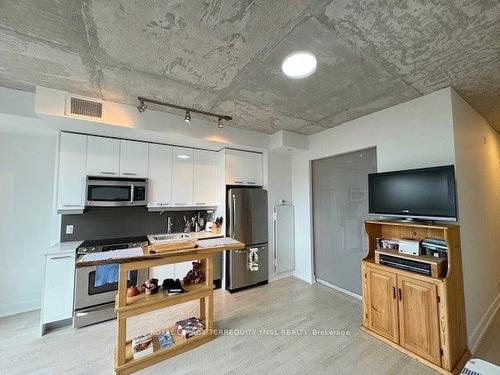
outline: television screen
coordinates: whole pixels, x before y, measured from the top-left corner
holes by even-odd
[[[417,218],[435,220],[456,220],[456,207],[454,165],[437,167],[369,174],[369,214],[375,214],[400,217]]]

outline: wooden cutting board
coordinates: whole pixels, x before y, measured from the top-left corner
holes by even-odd
[[[148,247],[150,254],[161,253],[173,251],[183,250],[196,248],[199,246],[193,241],[180,241],[176,242],[162,243],[157,243],[153,244]]]

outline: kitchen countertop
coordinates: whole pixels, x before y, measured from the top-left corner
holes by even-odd
[[[147,247],[142,248],[142,251],[141,255],[132,256],[124,258],[115,258],[83,261],[83,257],[79,258],[76,263],[76,268],[80,267],[105,264],[118,263],[129,263],[153,259],[173,257],[192,255],[204,255],[213,254],[227,250],[239,250],[245,247],[244,243],[231,239],[221,238],[219,243],[200,244],[196,247],[187,249],[171,250],[167,252],[149,253]]]
[[[67,254],[71,254],[71,253],[76,255],[76,249],[81,245],[83,241],[72,241],[68,242],[59,242],[47,248],[43,249],[40,253],[42,255],[48,255]]]

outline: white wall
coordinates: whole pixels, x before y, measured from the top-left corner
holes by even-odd
[[[384,171],[450,164],[454,164],[453,121],[451,107],[451,89],[444,89],[396,106],[362,117],[313,135],[309,137],[309,150],[294,157],[292,161],[292,194],[296,207],[295,223],[296,255],[296,269],[294,275],[309,282],[313,282],[312,248],[310,160],[312,160],[373,147],[377,147],[377,163],[378,171]]]
[[[500,143],[500,135],[493,130],[483,118],[452,90],[456,170],[459,219],[460,224],[467,330],[470,349],[474,349],[500,304]]]
[[[268,183],[267,181],[268,195],[269,239],[269,277],[270,281],[276,280],[285,277],[290,276],[293,272],[284,272],[276,275],[273,263],[274,259],[274,244],[273,221],[273,206],[283,200],[288,202],[292,202],[291,175],[291,156],[269,152],[267,153],[268,167]]]
[[[38,253],[41,249],[50,245],[51,239],[53,196],[54,169],[56,145],[54,137],[33,137],[22,135],[0,133],[0,239],[0,263],[2,267],[0,274],[0,284],[2,288],[0,295],[0,316],[39,308],[41,298],[43,259]]]

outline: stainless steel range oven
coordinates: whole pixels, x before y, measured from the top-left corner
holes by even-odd
[[[113,319],[116,317],[114,302],[118,287],[118,264],[112,264],[110,265],[81,267],[76,268],[75,277],[75,292],[73,322],[74,327],[81,327],[103,321]],[[84,241],[77,250],[77,260],[82,256],[89,253],[123,249],[148,245],[147,236],[100,240]],[[148,278],[149,271],[147,270],[130,271],[128,278],[128,285],[130,286],[143,284]]]

